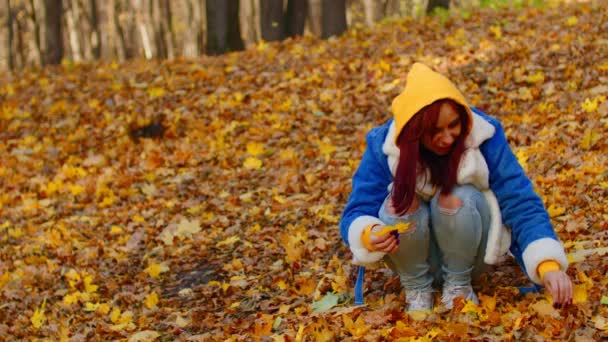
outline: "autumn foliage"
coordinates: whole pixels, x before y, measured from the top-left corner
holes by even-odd
[[[309,341],[354,340],[429,340],[496,339],[597,340],[608,335],[608,144],[608,43],[608,10],[589,2],[555,7],[495,11],[483,9],[464,16],[386,22],[373,29],[353,28],[341,37],[323,41],[310,36],[275,44],[261,44],[240,53],[190,60],[72,65],[0,76],[0,336],[7,340],[109,340],[248,340]],[[389,118],[389,103],[402,89],[404,77],[413,61],[423,61],[450,76],[468,96],[471,103],[502,120],[511,145],[543,199],[572,263],[569,272],[575,284],[575,304],[555,310],[546,293],[519,295],[514,287],[529,285],[513,260],[493,269],[475,285],[481,304],[459,302],[451,312],[436,312],[424,319],[403,314],[404,298],[397,278],[384,268],[367,272],[365,307],[352,307],[353,268],[350,253],[339,239],[337,222],[350,190],[350,181],[365,147],[365,131]]]

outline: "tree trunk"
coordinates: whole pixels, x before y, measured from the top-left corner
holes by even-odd
[[[63,9],[61,0],[44,0],[45,10],[45,56],[44,60],[45,64],[50,64],[54,65],[60,63],[63,57],[63,48],[62,25],[61,25]]]
[[[399,0],[386,0],[386,2],[384,10],[384,15],[386,16],[390,16],[394,15],[399,16],[401,15],[401,1]]]
[[[41,42],[40,24],[38,18],[36,14],[36,8],[34,0],[29,0],[30,10],[30,18],[32,22],[34,29],[34,40],[36,56],[36,62],[40,65],[44,64]],[[19,28],[19,32],[23,33],[23,30]],[[24,59],[23,61],[24,65],[26,62]],[[22,48],[20,52],[23,52]]]
[[[109,48],[111,52],[112,58],[116,58],[117,60],[121,62],[125,60],[125,45],[124,34],[120,26],[119,17],[120,13],[119,0],[109,0],[107,3],[107,12],[109,28],[108,37],[108,42]]]
[[[450,4],[450,0],[429,0],[427,6],[427,10],[425,11],[429,14],[431,14],[434,10],[436,8],[441,8],[448,9]]]
[[[290,37],[301,36],[303,35],[307,15],[308,7],[308,0],[288,0],[287,6],[286,17],[285,15],[286,23],[286,36]]]
[[[283,0],[260,0],[261,29],[262,37],[265,41],[279,41],[284,39],[285,25],[283,15]]]
[[[22,23],[20,19],[20,16],[16,15],[15,17],[16,33],[16,46],[15,53],[16,51],[15,66],[22,68],[27,64],[27,60],[24,54],[25,50],[24,43],[24,37],[25,31]]]
[[[229,5],[227,23],[228,21],[228,45],[231,51],[236,51],[244,49],[244,45],[241,34],[240,29],[240,23],[238,19],[239,11],[239,0],[228,0]]]
[[[260,37],[259,34],[258,23],[262,23],[256,18],[257,14],[256,6],[257,0],[242,0],[240,6],[240,16],[241,30],[243,38],[245,45],[254,43],[258,41]]]
[[[382,19],[383,15],[384,15],[383,11],[384,7],[380,0],[364,0],[363,5],[364,5],[364,9],[366,24],[370,27],[374,26],[376,22]]]
[[[14,70],[14,61],[13,38],[13,13],[12,13],[10,0],[5,0],[5,4],[7,12],[7,22],[6,20],[7,29],[6,52],[7,66],[9,70]]]
[[[239,4],[237,0],[206,0],[206,7],[207,31],[207,53],[213,55],[221,54],[231,51],[241,50],[244,48],[240,33],[240,28],[239,21],[233,19],[238,17]]]
[[[173,21],[171,5],[169,0],[161,0],[161,7],[164,18],[165,19],[161,22],[164,27],[164,38],[166,45],[167,54],[167,58],[171,59],[175,58],[176,40],[173,25]]]
[[[69,13],[66,13],[66,19],[68,31],[69,43],[71,49],[72,57],[75,62],[81,62],[82,58],[80,42],[79,33],[81,29],[78,11],[78,5],[76,1],[72,1],[70,4]]]
[[[92,54],[95,59],[99,59],[101,56],[102,44],[99,26],[98,11],[97,0],[89,0],[90,21],[91,29],[91,40]]]
[[[308,29],[310,31],[315,35],[320,37],[322,34],[321,5],[321,0],[309,0],[308,13],[307,19]]]
[[[151,43],[148,31],[143,17],[144,15],[144,10],[142,7],[142,0],[135,0],[134,7],[136,14],[137,27],[140,33],[142,45],[144,52],[145,59],[149,59],[153,58]]]
[[[345,32],[347,27],[346,20],[346,0],[322,0],[322,9],[321,13],[322,21],[322,38],[325,39],[335,35],[340,35]]]
[[[164,28],[161,22],[160,4],[160,0],[149,0],[149,15],[150,31],[154,33],[155,50],[156,52],[155,56],[158,58],[167,58],[167,52],[166,45],[164,39]]]

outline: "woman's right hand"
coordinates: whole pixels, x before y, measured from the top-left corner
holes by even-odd
[[[377,225],[372,228],[370,236],[370,241],[375,251],[379,251],[387,253],[392,253],[398,250],[399,245],[399,241],[395,234],[387,234],[380,236],[374,234],[383,228],[379,225]]]

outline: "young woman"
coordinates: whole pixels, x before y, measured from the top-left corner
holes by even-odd
[[[350,246],[355,264],[365,266],[382,260],[398,274],[406,293],[406,307],[408,311],[429,310],[433,307],[432,284],[443,284],[441,303],[450,309],[456,296],[479,302],[471,286],[471,279],[483,271],[485,264],[497,264],[510,250],[533,283],[546,286],[558,307],[572,301],[572,284],[566,272],[568,264],[563,248],[555,234],[543,204],[508,145],[503,129],[497,120],[468,105],[462,93],[446,77],[417,62],[408,73],[406,88],[392,103],[393,120],[367,133],[367,148],[352,182],[352,191],[340,222],[341,237]],[[410,223],[410,229],[402,233],[380,234],[383,226]],[[361,302],[360,279],[357,296]]]

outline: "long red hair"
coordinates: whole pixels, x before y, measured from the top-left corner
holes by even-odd
[[[450,99],[441,99],[425,107],[413,116],[400,133],[396,144],[400,150],[400,154],[392,189],[391,200],[396,212],[402,214],[409,209],[414,199],[418,174],[426,175],[426,170],[430,170],[430,179],[425,179],[425,181],[441,188],[441,193],[446,194],[451,192],[457,181],[457,172],[460,161],[465,148],[464,143],[465,139],[468,134],[470,117],[463,106]],[[443,104],[449,104],[459,115],[462,129],[450,152],[444,156],[438,156],[424,147],[422,143],[422,138],[433,133],[438,121],[440,109]]]

